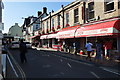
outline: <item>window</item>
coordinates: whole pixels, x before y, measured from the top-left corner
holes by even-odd
[[[38,25],[36,23],[36,31],[38,29]]]
[[[78,8],[74,10],[74,23],[77,23],[79,18],[78,12]]]
[[[48,30],[48,21],[46,22],[47,28]]]
[[[113,0],[105,0],[104,4],[105,10],[104,9],[105,12],[109,11],[114,10],[114,4]]]
[[[44,22],[42,25],[42,30],[44,30]]]
[[[69,22],[69,13],[66,13],[66,24],[70,23]]]
[[[90,2],[89,4],[88,2],[88,19],[93,19],[94,17],[94,2]]]
[[[52,27],[54,27],[54,19],[52,19]]]
[[[60,15],[58,15],[58,25],[60,25]]]
[[[120,9],[120,0],[118,2],[118,9]]]

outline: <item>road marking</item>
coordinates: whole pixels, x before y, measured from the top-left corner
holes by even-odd
[[[93,72],[91,71],[92,72],[89,72],[97,78],[101,78]]]
[[[118,72],[112,71],[103,67],[98,67],[104,70],[115,74],[120,75]]]
[[[71,69],[72,67],[68,62],[67,64]]]
[[[8,53],[11,58],[17,67],[20,72],[22,76],[22,79],[25,80],[26,80],[26,76],[24,72],[17,62],[16,61],[10,52],[8,50]]]
[[[62,73],[61,71],[60,74],[64,75],[63,71]]]
[[[8,60],[16,76],[17,78],[18,76],[18,75],[10,59],[8,55],[7,56]]]
[[[64,60],[60,59],[61,62]]]
[[[3,80],[3,77],[0,73],[0,80]]]
[[[91,67],[95,65],[93,65],[88,63],[82,62],[75,60],[63,57],[64,56],[54,55],[56,54],[51,54],[51,55],[59,57],[64,59],[73,61],[74,62],[80,63],[86,65],[91,66]]]

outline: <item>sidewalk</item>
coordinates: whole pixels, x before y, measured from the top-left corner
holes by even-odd
[[[118,72],[118,67],[120,66],[120,62],[115,62],[117,61],[103,59],[103,62],[101,63],[97,63],[94,61],[94,57],[93,56],[92,61],[86,60],[86,55],[76,55],[69,53],[61,51],[60,50],[58,54],[57,52],[59,51],[49,48],[40,48],[32,47],[35,48],[38,50],[41,50],[54,51],[53,54],[60,55],[64,57],[65,57],[76,60],[80,61],[84,61],[88,63],[94,64],[98,66],[102,66],[110,69]]]

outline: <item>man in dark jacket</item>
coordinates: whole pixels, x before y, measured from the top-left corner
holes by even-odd
[[[23,39],[20,40],[20,46],[19,44],[20,48],[19,47],[20,51],[20,55],[21,63],[27,62],[27,61],[25,53],[27,52],[27,48],[25,42],[24,44]]]

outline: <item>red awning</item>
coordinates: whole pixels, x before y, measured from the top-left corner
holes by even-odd
[[[89,25],[82,27],[78,28],[75,34],[75,37],[84,37],[97,36],[101,36],[112,35],[119,34],[120,32],[120,20],[112,20],[114,21],[103,22],[105,23],[100,23]]]
[[[47,36],[49,35],[43,35],[39,38],[42,39],[47,39]]]
[[[49,38],[56,38],[57,36],[57,34],[50,34],[46,37]]]
[[[39,35],[41,34],[29,37],[30,38],[34,38],[38,36],[41,36]]]
[[[64,38],[74,38],[74,36],[75,32],[80,25],[75,26],[69,27],[64,28],[60,31],[57,33],[57,38],[61,39]]]

